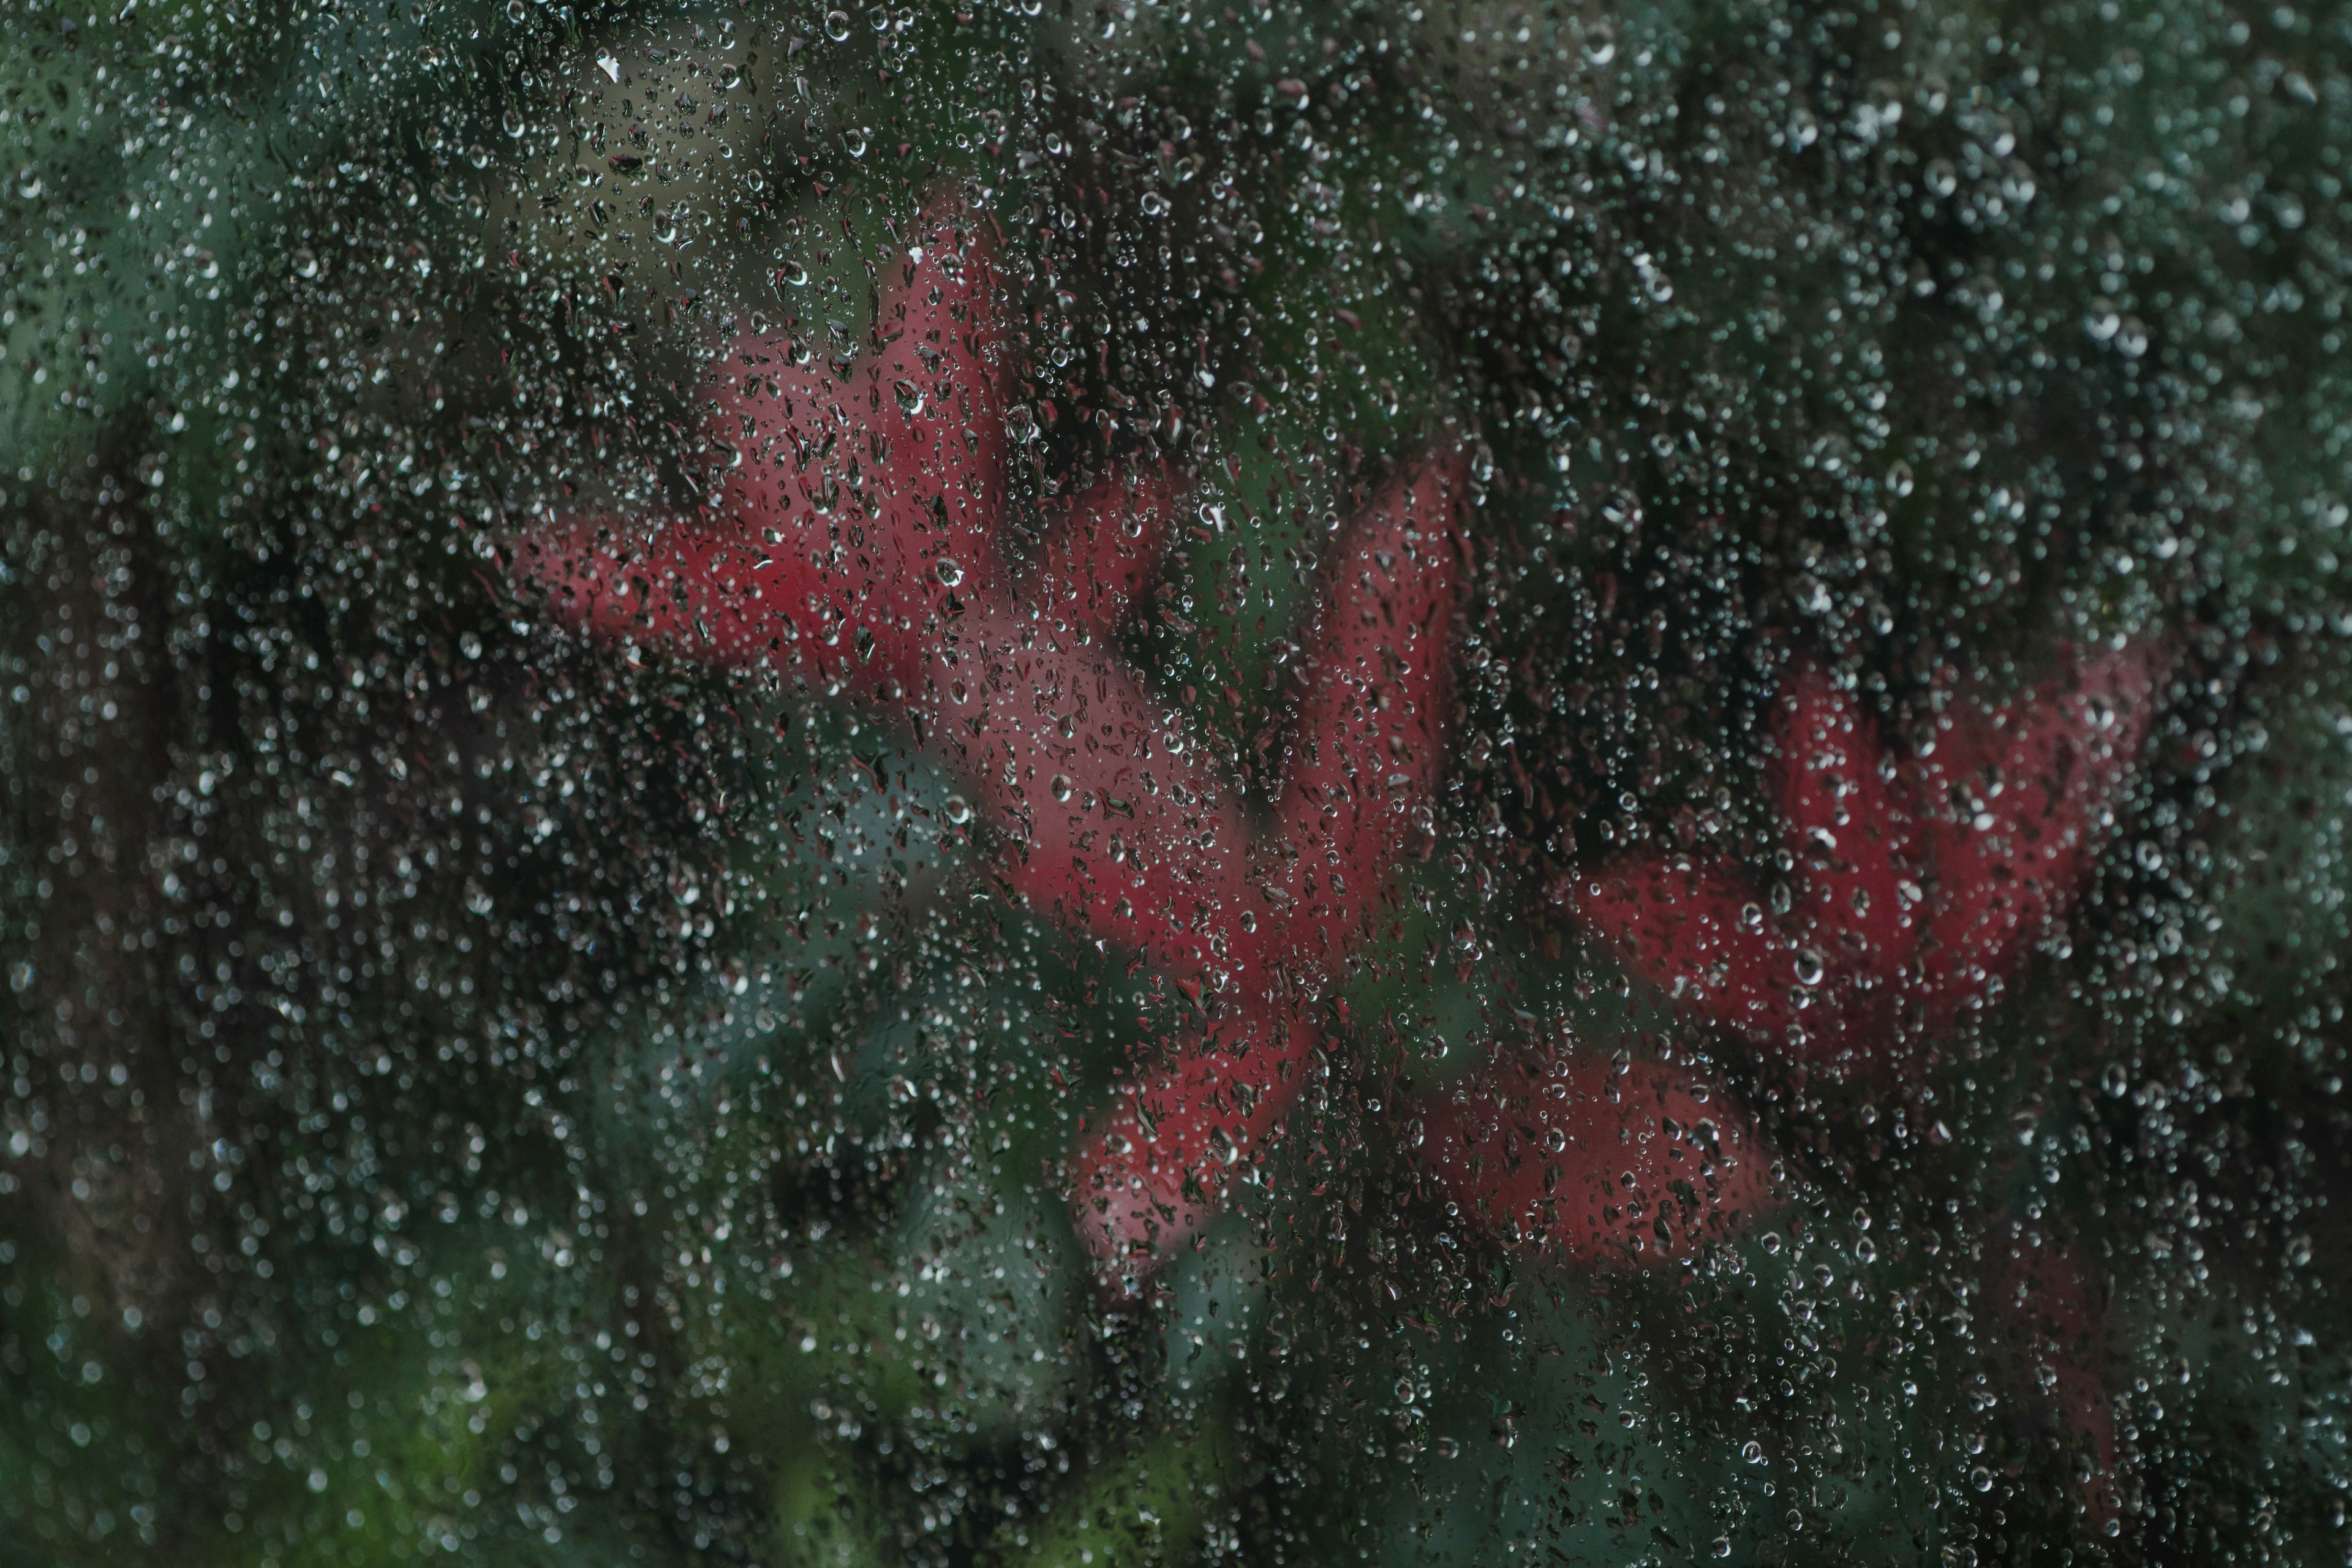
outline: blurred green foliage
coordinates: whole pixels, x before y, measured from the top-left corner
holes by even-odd
[[[22,1],[0,16],[0,1563],[1178,1563],[2341,1561],[2347,1548],[2344,835],[2352,800],[2345,179],[2352,36],[2338,12],[2215,5],[1564,6],[1501,3],[798,7],[350,0]],[[1097,1284],[1066,1213],[1064,1156],[1121,1070],[1186,1027],[1182,995],[1016,907],[936,758],[843,703],[567,639],[504,585],[500,545],[551,516],[681,514],[705,495],[704,354],[731,322],[846,360],[918,203],[954,181],[993,226],[1008,296],[1018,539],[1070,488],[1163,457],[1192,476],[1175,557],[1125,647],[1245,782],[1267,776],[1325,542],[1395,468],[1444,441],[1470,446],[1480,490],[1457,756],[1436,833],[1331,1011],[1314,1083],[1232,1215],[1129,1298]],[[1774,1072],[1690,1031],[1550,914],[1550,880],[1623,846],[1720,846],[1770,871],[1759,718],[1790,657],[1820,654],[1885,715],[1912,712],[1947,667],[2021,684],[2065,641],[2151,638],[2171,658],[2152,747],[2071,934],[1895,1087]],[[1418,1096],[1536,1044],[1685,1052],[1719,1068],[1781,1149],[1785,1207],[1687,1263],[1608,1273],[1505,1255],[1414,1180]],[[2038,1258],[2084,1266],[2095,1337],[2033,1328]],[[2085,1381],[2117,1414],[2113,1471],[2065,1414]]]

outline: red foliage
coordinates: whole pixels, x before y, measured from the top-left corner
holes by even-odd
[[[2111,652],[2005,703],[1951,691],[1912,756],[1892,753],[1854,700],[1811,665],[1795,670],[1777,708],[1778,782],[1790,904],[1785,916],[1769,913],[1769,896],[1728,860],[1635,855],[1569,881],[1559,895],[1580,921],[1685,1011],[1794,1061],[1847,1060],[1864,1072],[1886,1068],[1901,1041],[1937,1031],[1996,994],[2029,948],[2051,933],[2070,907],[2145,727],[2152,674],[2145,649]]]
[[[1005,548],[1003,360],[987,237],[944,206],[932,210],[880,310],[870,355],[845,379],[747,335],[718,353],[712,435],[740,453],[719,507],[657,529],[641,548],[613,521],[556,527],[525,541],[515,565],[573,624],[739,668],[765,665],[898,710],[951,756],[1004,845],[1003,878],[1023,900],[1072,930],[1140,954],[1200,1005],[1199,1034],[1171,1068],[1128,1085],[1076,1158],[1078,1228],[1106,1263],[1145,1262],[1195,1231],[1295,1099],[1318,1034],[1316,1018],[1442,770],[1460,562],[1463,462],[1446,453],[1392,480],[1337,542],[1270,806],[1255,821],[1185,724],[1109,647],[1112,632],[1155,574],[1182,487],[1166,468],[1102,483],[1054,509],[1025,571]],[[1778,711],[1779,790],[1792,870],[1783,915],[1729,862],[1633,856],[1570,885],[1562,901],[1681,1008],[1771,1053],[1884,1071],[1898,1046],[1986,999],[2067,908],[2143,721],[2148,661],[2119,653],[2007,705],[1955,697],[1914,756],[1891,754],[1855,703],[1816,669],[1797,670]],[[1678,1251],[1769,1201],[1769,1152],[1748,1120],[1678,1067],[1518,1061],[1424,1108],[1426,1161],[1460,1204],[1503,1235],[1581,1258]],[[2064,1269],[2042,1295],[2050,1311],[2082,1299]]]
[[[1666,1257],[1727,1230],[1737,1219],[1770,1200],[1761,1139],[1742,1114],[1717,1105],[1708,1084],[1654,1061],[1620,1068],[1585,1056],[1562,1063],[1513,1058],[1462,1092],[1433,1100],[1424,1110],[1423,1161],[1470,1215],[1507,1240],[1584,1262],[1618,1263],[1647,1252]]]
[[[1202,1006],[1202,1036],[1170,1070],[1129,1087],[1078,1158],[1080,1229],[1107,1260],[1163,1248],[1192,1231],[1219,1201],[1229,1167],[1252,1153],[1297,1092],[1318,999],[1357,940],[1441,768],[1460,560],[1461,458],[1445,454],[1393,480],[1340,537],[1301,672],[1301,694],[1263,834],[1186,724],[1109,648],[1109,635],[1155,570],[1181,487],[1168,471],[1100,484],[1049,517],[1045,546],[1024,574],[1003,548],[1005,415],[989,244],[957,210],[933,209],[879,313],[871,355],[845,381],[746,336],[718,353],[713,436],[740,452],[721,506],[625,552],[625,530],[608,521],[552,529],[526,542],[516,566],[569,619],[605,637],[653,642],[732,668],[767,664],[898,709],[951,755],[1005,844],[1004,877],[1024,902],[1074,930],[1142,954]]]
[[[1931,1037],[1994,994],[2031,945],[2047,936],[2068,910],[2145,728],[2152,677],[2146,649],[2109,653],[2006,703],[1947,690],[1913,755],[1893,753],[1853,698],[1813,665],[1794,670],[1776,709],[1777,786],[1788,868],[1786,913],[1768,913],[1770,897],[1729,859],[1638,854],[1568,879],[1558,895],[1580,921],[1682,1011],[1785,1061],[1840,1061],[1866,1075],[1892,1070],[1906,1043]],[[1572,1254],[1638,1251],[1627,1205],[1536,1205],[1559,1185],[1599,1179],[1573,1151],[1616,1138],[1619,1191],[1654,1190],[1674,1144],[1707,1121],[1721,1155],[1688,1200],[1687,1237],[1763,1200],[1755,1139],[1727,1109],[1702,1117],[1705,1086],[1665,1066],[1639,1068],[1617,1113],[1600,1118],[1582,1095],[1528,1097],[1498,1082],[1474,1083],[1433,1117],[1428,1163],[1452,1194],[1505,1232]]]
[[[1994,996],[2032,945],[2052,934],[2077,895],[2148,721],[2155,658],[2146,647],[2106,653],[2006,702],[1945,689],[1912,754],[1895,753],[1853,698],[1811,664],[1793,670],[1776,710],[1777,787],[1786,859],[1786,912],[1730,860],[1635,854],[1567,881],[1559,900],[1679,1010],[1786,1064],[1839,1063],[1856,1075],[1881,1076],[1902,1068],[1905,1046],[1930,1040]],[[1508,1240],[1571,1257],[1616,1261],[1677,1249],[1770,1201],[1760,1138],[1693,1081],[1659,1064],[1629,1067],[1601,1105],[1601,1070],[1507,1064],[1433,1110],[1425,1161],[1455,1202]],[[2050,1371],[2065,1420],[2105,1474],[2114,1463],[2114,1422],[2095,1368],[2100,1338],[2084,1280],[2070,1255],[2053,1243],[1999,1271],[1993,1308]]]

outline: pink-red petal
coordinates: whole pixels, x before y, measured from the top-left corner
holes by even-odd
[[[1681,1254],[1706,1240],[1728,1236],[1739,1219],[1771,1202],[1772,1189],[1759,1134],[1701,1080],[1666,1066],[1642,1062],[1622,1072],[1606,1063],[1581,1058],[1556,1065],[1524,1059],[1507,1062],[1466,1090],[1433,1101],[1425,1110],[1422,1161],[1467,1218],[1517,1244],[1571,1259],[1618,1264]]]

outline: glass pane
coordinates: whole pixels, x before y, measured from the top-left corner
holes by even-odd
[[[1107,0],[854,7],[450,0],[19,0],[0,20],[0,1517],[7,1562],[954,1563],[2343,1561],[2347,1534],[2345,1011],[2352,764],[2352,384],[2345,352],[2352,29],[2293,6],[1666,5]]]

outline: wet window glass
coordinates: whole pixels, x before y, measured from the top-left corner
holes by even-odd
[[[2326,6],[1760,0],[1626,8],[1500,0],[960,0],[940,5],[430,0],[15,0],[0,27],[0,1560],[28,1563],[1269,1564],[2340,1563],[2352,1549],[2352,1119],[2343,1092],[2352,931],[2352,22]]]

